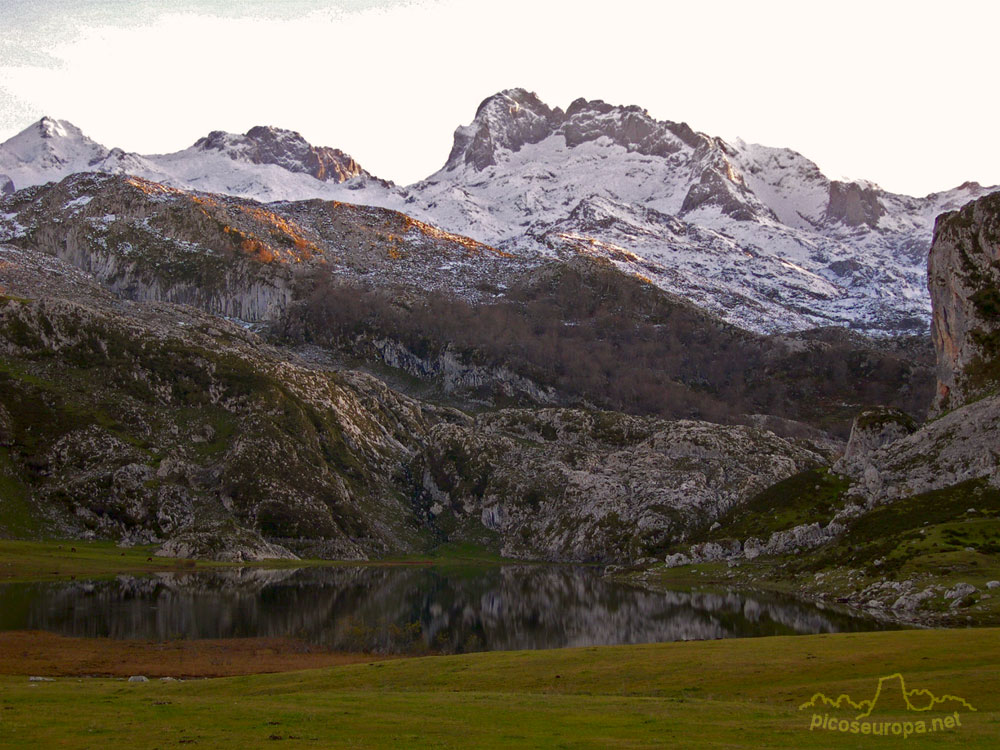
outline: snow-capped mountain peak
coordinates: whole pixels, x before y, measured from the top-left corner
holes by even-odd
[[[0,191],[24,187],[60,178],[76,170],[127,173],[175,187],[277,202],[317,198],[389,208],[507,251],[534,258],[581,253],[603,256],[623,269],[713,310],[733,323],[756,330],[779,331],[819,325],[846,325],[868,331],[925,330],[931,313],[926,286],[926,258],[936,217],[992,190],[973,183],[920,198],[890,193],[865,180],[831,180],[816,164],[796,151],[712,137],[681,122],[658,120],[642,107],[578,98],[565,109],[550,106],[525,88],[509,88],[483,100],[470,123],[457,128],[447,163],[428,178],[403,189],[374,177],[340,149],[314,147],[295,131],[259,125],[242,134],[213,131],[188,148],[172,154],[141,156],[99,146],[69,123],[45,118],[0,146]]]
[[[317,197],[378,204],[403,203],[392,183],[372,176],[350,156],[339,149],[312,146],[297,132],[274,127],[257,126],[242,134],[213,131],[188,148],[174,153],[144,156],[115,148],[109,149],[93,141],[71,122],[45,117],[0,145],[0,192],[60,180],[72,173],[85,172],[127,173],[178,188],[229,194],[266,201]],[[366,199],[360,199],[358,191],[366,192]]]
[[[88,137],[76,126],[65,120],[59,120],[45,116],[0,145],[0,173],[6,174],[18,188],[42,181],[58,179],[75,172],[88,171],[108,156],[108,150]],[[46,178],[41,180],[36,178],[42,175]]]
[[[453,170],[463,164],[469,165],[472,169],[479,171],[497,163],[497,158],[501,151],[517,152],[525,144],[536,143],[549,136],[565,117],[561,109],[549,109],[535,94],[519,88],[502,91],[484,100],[479,106],[472,124],[456,129],[453,147],[445,166],[445,170]]]
[[[298,132],[270,126],[255,126],[242,135],[218,131],[214,131],[194,144],[190,150],[205,152],[215,151],[226,155],[231,159],[244,161],[251,164],[273,164],[292,172],[308,174],[321,181],[333,181],[339,183],[363,175],[368,175],[354,159],[339,149],[312,146]]]
[[[508,89],[484,100],[471,123],[458,129],[446,167],[409,189],[409,212],[427,211],[441,225],[511,251],[603,254],[623,268],[714,309],[734,323],[768,331],[816,325],[847,325],[869,330],[920,330],[929,319],[925,261],[936,214],[958,201],[972,199],[988,190],[972,185],[919,199],[891,194],[866,180],[840,181],[828,179],[815,163],[795,151],[721,139],[698,132],[683,122],[654,119],[644,108],[577,99],[563,112],[523,89]]]

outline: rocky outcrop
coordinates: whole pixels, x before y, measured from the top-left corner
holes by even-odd
[[[826,212],[826,221],[840,222],[849,227],[866,226],[870,228],[876,227],[880,218],[888,213],[878,198],[880,192],[875,186],[853,182],[831,181],[829,187],[829,200]]]
[[[11,178],[4,174],[0,174],[0,195],[8,195],[15,192],[15,187]]]
[[[929,285],[933,308],[932,335],[938,354],[938,388],[934,406],[938,410],[952,409],[1000,389],[1000,193],[994,193],[966,205],[961,210],[941,215],[937,221],[929,261]]]
[[[645,109],[635,105],[625,106],[615,106],[600,100],[589,101],[580,98],[573,101],[567,109],[563,132],[567,146],[572,147],[604,137],[628,150],[647,155],[667,157],[681,150],[685,145],[691,148],[705,147],[710,143],[708,137],[695,132],[687,124],[654,120]]]
[[[441,424],[430,430],[427,449],[416,461],[410,472],[423,483],[418,502],[430,524],[445,533],[484,527],[508,555],[563,560],[635,560],[683,539],[772,484],[822,460],[820,456],[761,430],[688,421],[671,422],[612,413],[557,409],[508,410],[482,415],[469,424]]]
[[[933,306],[932,334],[937,356],[938,391],[933,405],[939,416],[917,429],[909,418],[891,409],[863,413],[857,418],[848,449],[836,468],[855,478],[852,493],[864,497],[869,505],[945,488],[975,479],[987,478],[995,486],[1000,486],[1000,452],[997,447],[997,426],[1000,422],[1000,303],[1000,193],[995,193],[938,218],[929,261],[929,283]]]
[[[701,172],[699,180],[691,185],[684,199],[681,209],[682,216],[702,207],[716,206],[726,215],[737,221],[751,221],[764,218],[771,219],[776,218],[771,210],[762,204],[745,185],[743,177],[724,154],[718,152],[711,155]]]
[[[986,477],[996,486],[1000,486],[1000,451],[997,439],[997,426],[1000,422],[1000,397],[989,397],[952,411],[915,431],[885,444],[868,454],[864,460],[848,462],[842,467],[856,479],[851,491],[863,496],[871,503],[889,501],[951,486],[968,480]]]
[[[208,528],[187,529],[172,537],[155,552],[156,556],[186,559],[208,559],[229,562],[250,562],[280,559],[298,559],[298,557],[283,546],[264,540],[259,533],[239,526],[231,521],[220,523]]]
[[[843,456],[833,468],[840,473],[855,474],[861,472],[868,463],[875,451],[885,445],[911,434],[918,428],[913,418],[899,410],[885,407],[865,410],[855,418],[847,445]]]
[[[438,382],[445,393],[483,396],[492,402],[505,400],[526,401],[537,404],[554,404],[559,400],[554,388],[542,386],[502,366],[491,367],[466,363],[454,349],[447,347],[442,351],[430,356],[419,356],[398,342],[386,338],[356,343],[356,350],[370,349],[374,354],[373,358],[389,366],[421,379]]]

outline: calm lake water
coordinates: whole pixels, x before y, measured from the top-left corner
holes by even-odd
[[[875,621],[783,597],[733,591],[651,592],[605,579],[594,567],[508,566],[472,569],[358,566],[283,570],[242,569],[202,573],[174,573],[140,577],[121,576],[113,580],[7,584],[0,587],[0,630],[36,629],[76,636],[163,640],[182,638],[295,637],[327,648],[389,652],[507,650],[884,629]]]

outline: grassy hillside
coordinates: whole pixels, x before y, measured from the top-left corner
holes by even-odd
[[[69,679],[37,683],[22,677],[0,677],[0,741],[5,748],[161,748],[181,745],[220,748],[274,747],[363,748],[801,748],[878,747],[937,748],[993,748],[1000,731],[1000,630],[911,631],[770,638],[526,652],[500,652],[359,664],[304,672],[175,683],[130,684],[121,680]],[[960,696],[976,711],[960,710],[961,727],[911,737],[864,737],[810,728],[811,709],[799,710],[816,692],[870,699],[881,677],[902,673],[908,688]],[[870,717],[873,721],[930,722],[932,714],[893,707],[887,693]]]

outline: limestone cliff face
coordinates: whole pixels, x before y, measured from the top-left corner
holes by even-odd
[[[929,261],[929,285],[933,307],[932,334],[938,357],[937,375],[938,387],[934,407],[938,411],[952,409],[996,391],[1000,383],[1000,193],[994,193],[968,204],[958,211],[942,214],[937,221]]]
[[[997,451],[997,426],[1000,414],[1000,193],[994,193],[938,218],[929,259],[929,284],[933,307],[932,335],[937,355],[937,391],[932,410],[940,416],[915,430],[911,419],[892,410],[868,411],[857,417],[848,448],[836,469],[853,477],[852,492],[865,498],[870,504],[885,502],[982,478],[1000,487],[1000,455]]]

